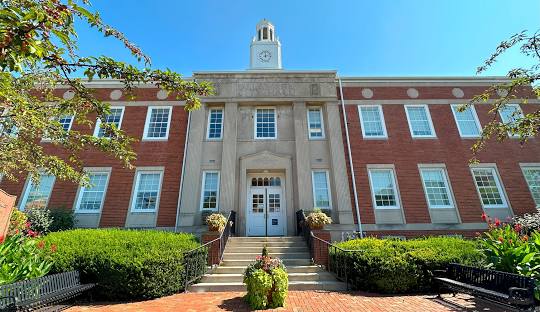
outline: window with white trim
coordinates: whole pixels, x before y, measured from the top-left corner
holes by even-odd
[[[432,138],[436,137],[435,131],[432,122],[428,106],[426,105],[404,105],[406,113],[411,134],[412,138]]]
[[[516,122],[524,117],[521,109],[519,105],[520,104],[506,104],[504,107],[499,110],[499,114],[503,123],[508,124],[511,126],[515,124]],[[507,134],[512,137],[518,137],[519,135],[520,134],[509,133]]]
[[[324,170],[316,170],[312,172],[313,197],[314,203],[314,207],[318,208],[331,209],[331,200],[328,179],[328,171]]]
[[[454,206],[451,194],[445,169],[441,168],[421,168],[420,171],[424,189],[426,196],[429,208],[454,208]]]
[[[387,138],[387,134],[384,119],[383,111],[382,106],[378,105],[358,105],[359,116],[361,124],[362,132],[364,138]]]
[[[322,109],[319,107],[310,107],[307,109],[308,127],[308,134],[310,139],[320,139],[325,137],[324,130],[322,113]]]
[[[369,169],[369,175],[372,197],[374,204],[375,208],[382,209],[399,209],[400,206],[397,189],[395,180],[394,171],[393,169]]]
[[[506,208],[508,207],[506,199],[498,176],[495,168],[489,168],[487,167],[483,168],[472,168],[472,172],[476,187],[480,197],[482,204],[484,208]]]
[[[47,207],[50,196],[54,185],[55,179],[55,175],[41,174],[39,181],[36,185],[32,182],[31,177],[28,177],[27,185],[23,194],[21,202],[19,204],[19,209],[22,211],[30,207],[36,207],[40,208]]]
[[[96,126],[94,132],[94,136],[99,137],[110,137],[110,134],[105,133],[105,129],[101,127],[101,124],[114,124],[118,130],[119,129],[120,129],[122,121],[122,119],[124,111],[124,107],[112,107],[110,108],[110,112],[109,114],[105,116],[104,121],[98,118],[96,122]]]
[[[257,108],[255,115],[255,139],[277,139],[276,116],[276,110],[273,108]]]
[[[207,139],[212,140],[221,140],[223,135],[223,120],[224,112],[222,108],[214,108],[209,110],[208,120],[207,135]]]
[[[540,208],[540,165],[536,167],[528,166],[521,167],[524,175],[524,176],[529,188],[537,208]]]
[[[219,195],[219,179],[220,181],[219,171],[203,171],[202,184],[201,198],[201,202],[200,206],[201,210],[211,210],[218,211]]]
[[[72,115],[64,115],[66,116],[62,116],[59,118],[59,122],[61,125],[65,132],[70,131],[73,122],[74,116]]]
[[[81,186],[79,191],[75,209],[75,213],[99,213],[103,206],[106,191],[108,183],[109,175],[109,171],[94,171],[88,172],[89,180],[89,186]]]
[[[170,125],[172,107],[148,107],[148,110],[145,125],[144,131],[143,140],[165,140],[168,138]]]
[[[451,105],[452,110],[457,126],[460,136],[466,138],[478,138],[481,133],[481,127],[474,106],[469,106],[464,110],[460,112],[458,108],[462,105],[456,104]]]
[[[163,171],[159,170],[139,170],[137,173],[134,192],[135,193],[132,199],[132,204],[131,211],[136,212],[153,212],[157,210],[159,203],[159,198]]]

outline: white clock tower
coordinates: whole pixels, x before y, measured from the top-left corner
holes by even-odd
[[[250,70],[277,70],[282,69],[281,56],[281,45],[279,40],[276,35],[274,25],[265,19],[264,19],[256,25],[257,32],[255,38],[254,36],[251,43],[250,60]]]

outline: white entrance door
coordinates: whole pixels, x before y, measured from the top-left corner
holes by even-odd
[[[281,178],[253,178],[248,194],[247,221],[247,236],[281,236],[286,234],[286,217],[285,201],[283,197],[283,189],[281,183]]]

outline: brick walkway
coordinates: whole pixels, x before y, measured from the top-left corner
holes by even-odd
[[[362,311],[385,312],[397,311],[401,312],[470,311],[505,311],[497,307],[488,306],[464,295],[459,295],[455,298],[445,298],[459,304],[463,309],[434,300],[432,296],[388,296],[376,295],[358,292],[294,291],[290,291],[285,307],[271,311],[311,312],[334,311]],[[154,300],[132,303],[80,306],[70,308],[67,312],[122,311],[130,312],[141,311],[154,311],[158,312],[175,311],[189,312],[210,311],[250,311],[248,307],[244,302],[242,297],[245,293],[239,292],[218,292],[214,293],[193,293],[179,294]]]

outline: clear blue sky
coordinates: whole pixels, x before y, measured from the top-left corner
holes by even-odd
[[[500,41],[522,30],[535,31],[540,28],[540,0],[370,0],[316,0],[279,0],[265,1],[243,0],[174,1],[154,0],[92,0],[92,8],[100,12],[105,22],[114,26],[150,55],[155,68],[170,68],[189,77],[194,70],[245,70],[249,63],[249,45],[258,21],[264,17],[273,22],[282,44],[283,66],[289,70],[335,69],[343,76],[438,76],[475,75],[475,69],[493,51]],[[100,37],[95,31],[79,27],[81,52],[86,55],[107,55],[131,62],[135,62],[118,42]],[[485,75],[504,75],[510,68],[528,64],[528,60],[516,51],[512,51]]]

